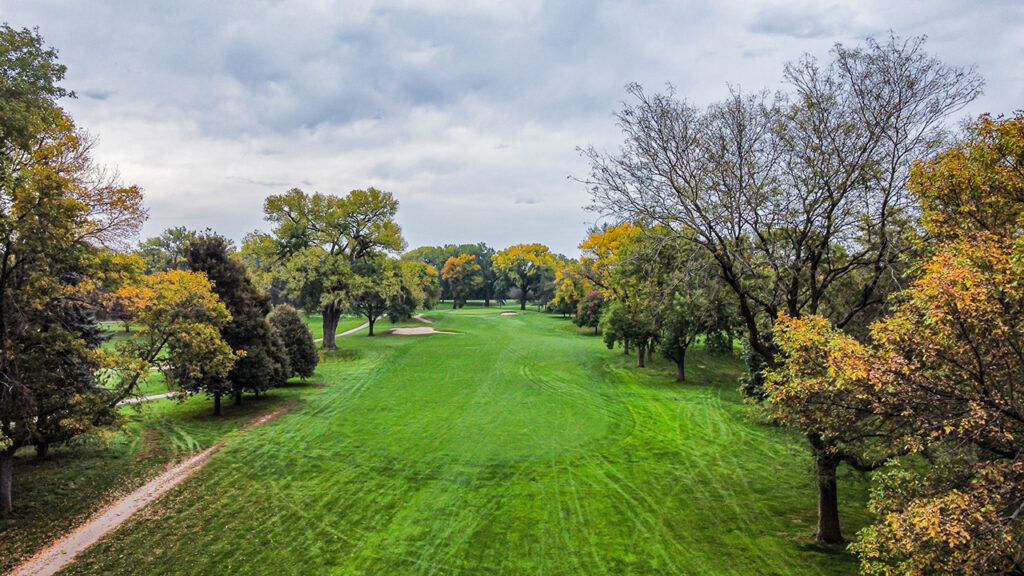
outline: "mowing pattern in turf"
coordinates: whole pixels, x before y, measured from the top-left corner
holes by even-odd
[[[570,329],[565,322],[535,313],[503,318],[494,310],[436,314],[434,328],[462,332],[458,335],[354,337],[340,344],[359,353],[342,355],[322,365],[317,377],[327,387],[309,390],[302,405],[283,418],[231,443],[197,476],[85,556],[69,572],[76,574],[809,574],[855,573],[852,558],[811,546],[815,504],[808,458],[796,440],[777,430],[753,423],[735,393],[734,375],[720,377],[721,385],[681,385],[630,368],[630,361]],[[694,368],[693,375],[714,380],[715,370]],[[863,507],[863,486],[858,485],[853,510]],[[855,512],[852,524],[864,522],[863,512]]]

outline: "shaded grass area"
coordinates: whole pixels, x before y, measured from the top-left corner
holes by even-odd
[[[857,564],[845,551],[812,545],[816,506],[811,458],[795,436],[757,422],[737,393],[738,362],[697,354],[691,358],[688,385],[674,384],[672,366],[663,361],[644,371],[633,369],[634,358],[604,349],[599,339],[581,336],[570,322],[530,312],[500,317],[501,308],[427,312],[437,329],[461,332],[452,336],[349,338],[338,343],[347,349],[328,354],[317,375],[328,386],[303,392],[304,404],[284,417],[232,441],[201,472],[79,559],[69,574],[854,574]],[[854,476],[842,478],[845,530],[851,535],[869,519],[863,507],[867,485]]]
[[[170,390],[165,379],[164,374],[158,371],[151,371],[150,375],[139,382],[138,387],[138,394],[141,396],[146,396],[164,393]]]
[[[203,396],[194,397],[184,402],[165,400],[121,408],[126,420],[124,428],[110,438],[73,447],[55,447],[46,459],[37,459],[31,449],[21,450],[16,457],[13,488],[15,508],[14,513],[0,516],[0,573],[6,572],[51,542],[55,537],[76,527],[105,506],[135,489],[166,468],[230,435],[261,415],[274,409],[302,392],[298,387],[276,390],[258,399],[248,398],[242,407],[226,407],[224,418],[211,418],[211,401]],[[162,376],[158,374],[149,380],[160,380],[143,391],[148,394],[161,392]]]
[[[319,341],[323,336],[323,322],[321,314],[308,314],[300,312],[301,316],[311,331],[314,339]],[[336,333],[341,333],[359,326],[365,322],[363,318],[351,315],[343,315],[339,320]]]

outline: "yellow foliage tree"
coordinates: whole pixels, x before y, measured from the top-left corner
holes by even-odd
[[[837,440],[872,432],[882,443],[866,443],[877,458],[898,457],[877,475],[871,504],[880,520],[862,532],[860,541],[854,545],[868,574],[973,574],[1018,572],[1024,552],[1024,411],[1024,388],[1024,282],[1024,115],[1004,121],[980,118],[969,141],[915,167],[911,186],[925,205],[923,220],[928,230],[943,240],[920,267],[920,276],[902,295],[892,314],[871,327],[871,345],[862,345],[835,332],[823,319],[780,322],[777,338],[788,365],[769,379],[771,406],[782,419],[830,438],[838,450],[852,447]]]
[[[449,257],[442,267],[441,277],[448,282],[453,302],[453,309],[462,308],[473,291],[483,284],[483,270],[473,254],[460,254],[462,255]]]
[[[552,280],[557,261],[547,246],[537,243],[532,244],[520,244],[509,247],[493,255],[493,268],[496,274],[504,279],[508,286],[516,288],[521,310],[525,310],[532,293],[546,280]]]

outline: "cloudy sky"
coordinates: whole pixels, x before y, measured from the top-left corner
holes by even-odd
[[[595,216],[582,209],[589,199],[583,186],[571,179],[588,173],[577,147],[614,150],[620,141],[613,115],[626,97],[624,84],[637,81],[653,92],[671,83],[680,95],[702,106],[725,97],[728,87],[780,89],[782,65],[806,52],[826,60],[832,44],[856,45],[866,37],[928,35],[927,49],[950,64],[976,66],[987,82],[985,93],[963,114],[1012,113],[1024,105],[1024,3],[1015,0],[684,1],[656,2],[409,0],[384,1],[0,0],[0,19],[15,27],[36,27],[69,68],[65,84],[79,96],[64,103],[78,123],[99,137],[98,160],[119,170],[124,180],[144,187],[151,216],[142,236],[154,236],[169,227],[210,228],[236,240],[263,223],[263,198],[296,187],[335,195],[371,186],[392,192],[401,202],[398,218],[410,247],[483,241],[498,249],[519,242],[541,242],[572,256]]]

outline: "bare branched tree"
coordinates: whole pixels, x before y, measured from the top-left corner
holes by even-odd
[[[585,181],[592,194],[592,209],[617,220],[660,224],[706,249],[717,264],[723,280],[736,295],[751,354],[752,377],[746,391],[759,396],[761,367],[777,368],[783,361],[771,340],[771,327],[780,313],[789,315],[820,314],[854,334],[885,307],[887,297],[900,286],[915,229],[915,208],[906,186],[912,160],[931,157],[946,141],[946,120],[980,94],[983,82],[973,68],[950,67],[923,51],[924,37],[904,41],[892,35],[884,45],[870,39],[856,49],[836,45],[826,66],[809,55],[784,67],[789,92],[745,94],[732,89],[728,98],[702,111],[673,93],[649,95],[635,83],[626,89],[635,100],[616,115],[626,140],[616,155],[589,148],[582,152],[592,166]],[[835,502],[835,467],[843,460],[859,466],[854,454],[842,454],[835,442],[809,437],[819,466],[819,496],[830,500],[820,516],[818,540],[841,541]]]

